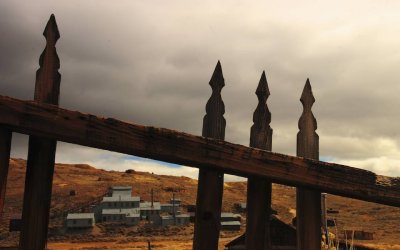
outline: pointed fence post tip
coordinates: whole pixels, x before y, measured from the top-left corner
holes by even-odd
[[[217,87],[221,89],[225,86],[224,79],[222,71],[222,67],[220,62],[219,59],[215,68],[212,76],[209,83],[210,84],[212,88]]]
[[[263,71],[261,76],[260,79],[259,84],[255,92],[258,96],[263,94],[263,95],[267,97],[271,94],[270,93],[267,80],[266,77],[265,71]]]
[[[271,150],[272,144],[271,137],[272,139],[272,130],[270,126],[271,118],[271,114],[268,108],[267,104],[267,100],[270,94],[268,83],[266,77],[265,71],[261,74],[260,80],[255,93],[256,93],[258,99],[258,103],[256,108],[253,114],[253,125],[251,128],[250,142],[250,146],[266,150]]]
[[[297,231],[297,249],[302,250],[314,250],[321,249],[321,195],[320,191],[303,188],[297,188],[296,197]],[[303,111],[298,123],[299,129],[297,136],[297,156],[319,160],[319,137],[316,132],[317,126],[317,122],[311,110],[312,106],[315,101],[309,79],[307,78],[300,100],[303,106]]]
[[[49,35],[50,37],[52,33],[53,34],[55,42],[56,41],[60,38],[60,34],[58,28],[57,22],[56,21],[54,13],[53,15],[52,13],[49,19],[43,32],[43,35],[47,38],[45,39],[49,39]]]
[[[312,105],[315,101],[315,99],[313,95],[312,88],[308,77],[305,84],[305,85],[303,89],[302,94],[300,98],[300,100],[304,106],[305,104],[305,106],[310,109]]]

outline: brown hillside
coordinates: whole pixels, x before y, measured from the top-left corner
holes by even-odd
[[[65,211],[82,211],[90,209],[90,204],[101,198],[109,186],[116,185],[129,185],[133,187],[133,195],[138,195],[144,200],[150,200],[150,190],[154,188],[155,200],[166,202],[172,197],[172,191],[181,199],[183,204],[195,204],[197,181],[186,177],[158,175],[150,173],[133,171],[129,173],[101,170],[85,164],[56,164],[53,182],[53,190],[49,239],[50,242],[55,242],[56,248],[65,249],[62,245],[66,242],[73,242],[86,241],[86,248],[98,230],[97,241],[112,242],[118,238],[118,242],[136,242],[145,241],[149,236],[159,240],[171,240],[171,236],[167,236],[165,232],[149,232],[145,235],[124,230],[117,236],[113,236],[113,231],[100,226],[90,234],[75,238],[67,237],[60,231],[65,215]],[[400,249],[400,209],[336,196],[328,195],[328,207],[340,211],[336,215],[328,217],[337,219],[339,232],[346,228],[374,232],[374,241],[362,241],[364,243],[382,246],[382,249]],[[0,222],[0,246],[16,244],[18,240],[18,233],[8,233],[9,218],[21,213],[26,164],[25,160],[11,158],[4,212],[4,216]],[[287,186],[273,185],[273,208],[278,211],[278,215],[289,224],[295,213],[295,189]],[[234,202],[245,202],[246,192],[246,182],[226,182],[224,188],[223,211],[232,211]],[[190,243],[194,226],[192,225],[184,230],[176,228],[174,236],[190,249]],[[225,235],[221,241],[225,242],[239,233]],[[101,232],[106,232],[106,235],[111,236],[106,239],[101,238]],[[70,196],[71,189],[76,191],[76,196]],[[389,246],[398,244],[399,248]]]

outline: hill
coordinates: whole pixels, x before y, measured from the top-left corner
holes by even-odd
[[[123,227],[117,230],[106,225],[99,225],[91,233],[79,234],[66,234],[62,229],[64,219],[67,211],[87,211],[102,198],[109,186],[122,185],[128,185],[133,187],[133,195],[139,196],[144,200],[151,200],[151,189],[154,189],[154,197],[156,201],[167,202],[171,198],[173,192],[182,200],[183,205],[195,204],[197,188],[197,180],[186,177],[169,176],[131,170],[126,172],[108,171],[100,169],[84,164],[56,164],[53,183],[49,237],[49,248],[60,249],[68,249],[69,244],[76,242],[86,242],[80,244],[87,249],[102,244],[106,244],[101,248],[118,249],[108,245],[116,242],[121,244],[130,243],[134,249],[135,243],[140,248],[148,239],[157,242],[163,242],[171,247],[171,239],[177,248],[164,248],[168,249],[190,249],[190,243],[193,232],[193,225],[183,229],[178,227],[167,230],[150,230],[144,225],[139,229],[135,229]],[[363,230],[374,233],[374,240],[361,242],[365,244],[379,246],[383,249],[400,249],[400,228],[397,224],[400,220],[400,209],[336,196],[328,194],[327,199],[328,207],[340,213],[330,215],[329,218],[335,218],[338,224],[337,231],[341,232],[345,229],[352,229]],[[9,219],[21,213],[23,196],[26,161],[21,159],[11,159],[4,212],[4,216],[0,222],[0,246],[15,245],[18,241],[18,233],[8,233]],[[295,189],[291,187],[273,184],[273,207],[284,222],[290,223],[295,214]],[[224,187],[223,211],[232,211],[234,203],[246,201],[246,182],[225,182]],[[221,246],[236,236],[241,233],[221,233]],[[71,196],[69,192],[73,190],[76,194]],[[163,249],[161,243],[157,249]],[[96,235],[95,240],[92,235]]]

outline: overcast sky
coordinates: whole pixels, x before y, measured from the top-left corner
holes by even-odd
[[[257,104],[255,92],[261,73],[265,69],[271,94],[268,103],[272,115],[273,151],[295,155],[297,123],[302,111],[299,99],[305,82],[309,76],[316,101],[313,111],[318,123],[321,159],[367,169],[380,174],[400,176],[400,30],[399,1],[170,1],[28,1],[0,0],[0,94],[23,99],[32,99],[38,60],[45,44],[42,33],[51,13],[55,14],[61,37],[56,46],[61,62],[61,84],[60,107],[142,124],[169,128],[200,135],[206,103],[212,91],[208,83],[217,61],[221,61],[226,86],[221,90],[226,112],[226,141],[248,145],[253,112]],[[197,178],[197,169],[179,167],[108,152],[59,142],[56,161],[67,163],[87,163],[107,169],[124,170],[128,168],[165,174],[186,175]],[[27,158],[27,136],[13,134],[12,157]]]

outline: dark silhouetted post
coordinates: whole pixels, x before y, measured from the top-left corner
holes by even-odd
[[[199,169],[199,173],[197,197],[196,217],[194,235],[193,250],[217,250],[220,228],[220,223],[223,189],[223,173],[218,171],[212,170]],[[223,116],[225,111],[224,104],[221,97],[221,91],[225,84],[220,63],[219,60],[209,83],[212,88],[212,94],[206,105],[206,114],[203,120],[203,127],[202,136],[222,140],[224,140],[226,122]],[[211,155],[206,155],[203,157],[214,157]]]
[[[255,177],[248,177],[247,198],[247,209],[246,232],[246,250],[258,250],[271,249],[269,224],[270,226],[270,219],[271,197],[272,185],[270,181]],[[271,114],[266,103],[267,99],[270,94],[266,77],[263,71],[256,92],[259,101],[256,109],[253,115],[253,120],[254,124],[251,128],[250,141],[250,147],[258,148],[271,151],[272,147],[272,130],[270,126],[271,118]]]
[[[297,250],[321,250],[321,192],[317,190],[312,190],[304,188],[297,188]],[[319,160],[319,136],[315,131],[317,128],[317,122],[311,110],[312,105],[315,101],[309,80],[308,78],[305,85],[300,99],[303,106],[303,112],[298,122],[299,130],[297,137],[297,156]]]
[[[27,249],[34,250],[45,249],[46,245],[50,206],[56,147],[56,141],[35,136],[29,136],[29,144],[28,155],[23,208],[22,217],[22,226],[20,238],[20,249]],[[46,46],[40,57],[39,63],[40,67],[37,72],[36,76],[35,93],[34,97],[35,101],[57,105],[59,100],[59,93],[61,76],[58,71],[60,65],[58,55],[57,56],[55,45],[60,36],[54,15],[51,15],[43,34],[46,39]]]
[[[3,214],[3,210],[5,198],[6,188],[7,179],[9,166],[11,143],[12,132],[6,129],[2,128],[0,128],[0,221],[1,219]]]

